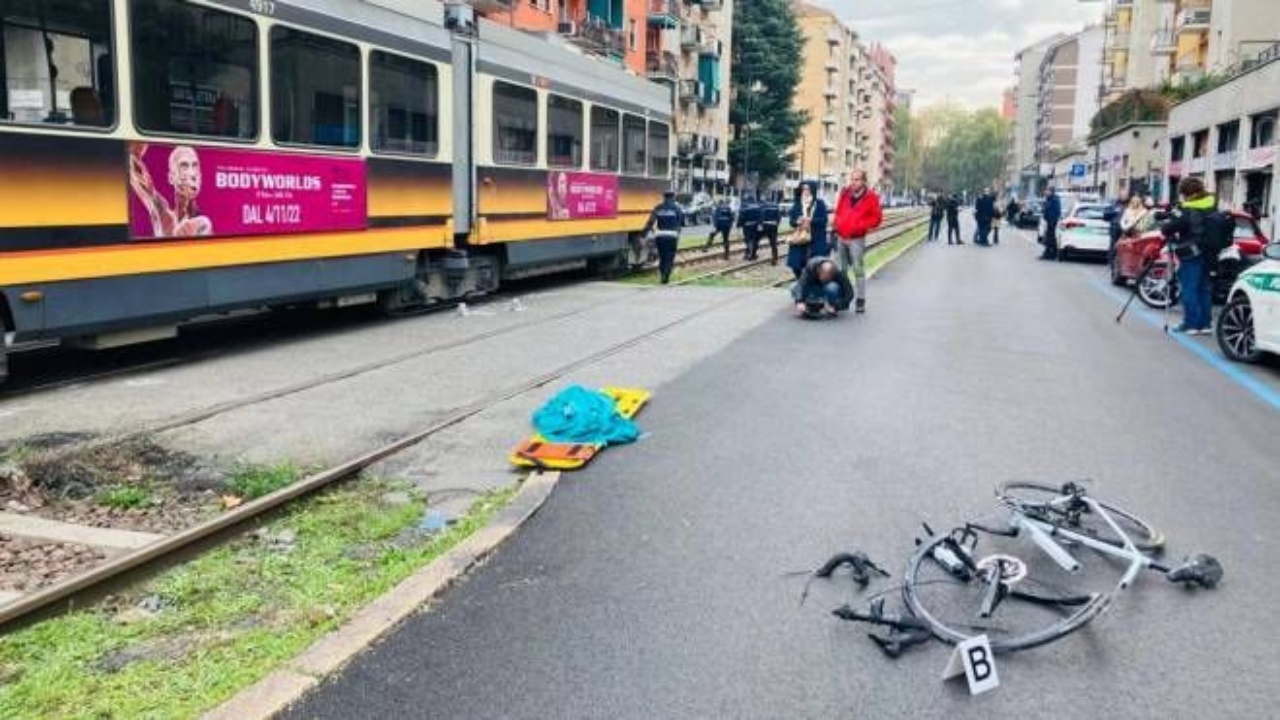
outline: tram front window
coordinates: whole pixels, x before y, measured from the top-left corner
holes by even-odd
[[[2,0],[0,6],[0,73],[5,78],[0,90],[0,122],[98,127],[108,127],[114,123],[116,107],[109,0]]]

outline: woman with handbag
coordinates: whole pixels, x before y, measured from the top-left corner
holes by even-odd
[[[793,232],[787,237],[788,247],[787,263],[797,280],[810,259],[827,255],[829,251],[827,233],[828,212],[825,203],[817,194],[817,184],[813,181],[804,181],[798,189],[789,216]]]

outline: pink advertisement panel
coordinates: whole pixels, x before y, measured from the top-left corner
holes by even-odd
[[[364,229],[367,221],[365,164],[360,158],[340,158],[168,144],[131,143],[129,148],[130,234],[136,239],[236,236]]]
[[[547,177],[548,218],[552,220],[565,220],[611,218],[618,217],[618,179],[616,175],[563,171],[550,171]]]

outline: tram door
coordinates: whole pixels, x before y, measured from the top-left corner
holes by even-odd
[[[455,240],[462,241],[472,232],[474,219],[476,215],[475,199],[474,134],[473,116],[475,103],[474,92],[474,57],[475,51],[474,36],[455,32],[452,41],[453,93],[453,119],[452,132],[454,152],[452,172],[452,199]]]

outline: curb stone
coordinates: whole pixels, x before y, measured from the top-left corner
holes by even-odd
[[[241,720],[273,717],[298,700],[429,602],[489,555],[541,508],[559,480],[560,472],[534,472],[527,477],[514,497],[489,523],[358,611],[340,627],[316,640],[310,647],[258,682],[242,690],[230,699],[202,716],[206,720]]]

